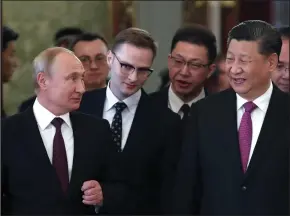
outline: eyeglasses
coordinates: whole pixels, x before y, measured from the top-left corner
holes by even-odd
[[[286,64],[279,63],[277,66],[277,70],[282,73],[283,72],[288,72],[289,74],[289,64],[287,67]]]
[[[175,57],[170,54],[169,56],[172,61],[172,65],[173,67],[181,69],[182,68],[186,65],[188,66],[189,70],[194,72],[200,70],[202,68],[208,67],[210,65],[208,64],[204,64],[198,63],[191,61],[185,61],[184,59],[177,57]]]
[[[137,77],[142,78],[147,78],[154,70],[150,68],[141,68],[143,67],[138,68],[128,63],[122,62],[117,56],[114,52],[112,52],[116,58],[119,63],[121,67],[121,72],[123,75],[128,76],[134,72],[135,70],[137,74]]]
[[[83,65],[86,66],[90,66],[92,63],[94,61],[96,65],[102,65],[106,63],[106,56],[101,54],[100,55],[96,55],[94,59],[93,59],[88,56],[80,56],[79,58]]]

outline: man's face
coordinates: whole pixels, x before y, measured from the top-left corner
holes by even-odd
[[[18,60],[16,56],[15,42],[14,41],[10,41],[8,44],[8,46],[2,53],[2,82],[7,83],[5,82],[9,82],[15,70],[18,65]]]
[[[54,106],[58,108],[60,113],[64,113],[72,111],[78,109],[81,101],[82,96],[85,90],[84,87],[83,77],[84,75],[84,69],[81,62],[74,56],[70,54],[66,53],[60,53],[56,58],[52,65],[50,74],[45,74],[45,85],[44,89],[43,89],[48,100]]]
[[[109,69],[108,66],[107,62],[106,57],[108,50],[104,42],[98,39],[99,40],[89,41],[81,41],[77,43],[74,47],[74,52],[76,56],[80,59],[84,67],[85,71],[85,75],[84,80],[86,88],[91,89],[100,88],[105,87],[106,81],[108,74]]]
[[[259,53],[259,46],[258,42],[248,41],[239,41],[232,39],[229,45],[226,58],[226,69],[230,84],[233,89],[240,95],[245,98],[249,100],[253,100],[262,95],[266,91],[269,86],[270,82],[270,78],[271,72],[277,67],[278,58],[276,54],[273,54],[269,56],[265,56]]]
[[[285,92],[290,92],[289,85],[289,39],[284,38],[282,41],[282,47],[281,52],[279,57],[279,61],[278,65],[276,69],[272,74],[272,78],[273,82],[277,85],[279,89]]]
[[[153,53],[151,49],[144,48],[140,48],[130,44],[121,44],[118,48],[114,53],[110,51],[108,55],[108,63],[110,67],[111,71],[110,87],[114,94],[118,95],[114,95],[120,99],[126,98],[137,92],[143,86],[145,82],[148,78],[151,73],[151,68],[153,61]]]
[[[204,85],[204,81],[208,78],[215,68],[215,64],[209,65],[208,54],[206,47],[186,42],[178,42],[175,47],[172,51],[168,58],[168,65],[170,80],[171,81],[173,90],[177,95],[182,96],[190,95],[199,90]]]

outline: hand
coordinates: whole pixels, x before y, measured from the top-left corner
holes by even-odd
[[[100,185],[97,181],[93,180],[91,180],[83,183],[81,190],[82,190],[84,194],[82,197],[83,197],[83,201],[82,202],[87,205],[101,205],[103,201],[103,197],[102,190]]]

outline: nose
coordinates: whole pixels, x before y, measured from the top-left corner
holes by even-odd
[[[188,71],[189,67],[188,69],[188,65],[189,64],[185,63],[180,71],[180,74],[183,75],[188,75],[189,73],[189,69]]]
[[[283,73],[282,78],[285,79],[289,80],[289,69],[285,69],[285,71]]]
[[[134,71],[130,73],[128,77],[131,82],[137,81],[137,72],[135,69]]]
[[[241,67],[235,63],[231,63],[233,64],[228,64],[226,65],[227,71],[231,72],[230,73],[235,75],[241,73],[242,71]]]
[[[76,92],[82,94],[85,92],[85,87],[84,82],[82,79],[78,81],[77,84],[76,88]]]
[[[98,69],[98,64],[97,66],[96,61],[93,60],[90,65],[90,68],[93,69]]]

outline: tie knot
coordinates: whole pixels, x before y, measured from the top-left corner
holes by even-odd
[[[257,107],[256,104],[250,101],[251,102],[248,102],[243,105],[245,109],[245,112],[249,112],[250,113]]]
[[[180,109],[183,113],[184,115],[188,115],[188,114],[190,110],[190,106],[187,104],[183,104],[181,108]]]
[[[117,102],[114,106],[116,110],[116,111],[121,113],[127,106],[124,102]]]
[[[58,117],[56,118],[54,118],[51,123],[56,129],[60,129],[62,124],[63,124],[63,119]]]

